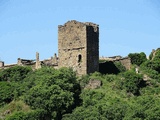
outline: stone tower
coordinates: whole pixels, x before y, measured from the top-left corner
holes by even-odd
[[[41,64],[39,60],[39,54],[40,53],[36,52],[36,64],[35,69],[37,69],[41,68]]]
[[[80,75],[92,73],[99,70],[99,27],[97,24],[91,23],[84,23],[73,20],[71,21],[69,21],[63,25],[59,25],[58,28],[58,55],[59,59],[58,66],[61,67],[69,67],[73,68],[73,70],[77,71],[78,75]]]
[[[0,61],[0,68],[3,67],[4,67],[4,62],[2,61]]]

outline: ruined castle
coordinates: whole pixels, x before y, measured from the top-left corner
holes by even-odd
[[[58,56],[59,60],[58,65],[60,67],[72,67],[79,75],[91,73],[99,70],[99,29],[98,25],[91,23],[83,23],[75,21],[70,21],[68,22],[62,26],[58,26],[58,36]]]
[[[99,70],[99,26],[96,24],[88,22],[89,23],[84,23],[73,20],[69,21],[63,25],[59,25],[58,28],[58,58],[56,54],[52,57],[48,59],[41,61],[39,59],[39,53],[36,53],[36,60],[30,60],[18,58],[17,63],[18,64],[4,65],[4,62],[0,61],[0,68],[6,68],[11,67],[17,65],[22,65],[20,66],[28,65],[32,66],[33,69],[36,69],[41,68],[42,65],[51,66],[58,68],[65,67],[69,67],[73,68],[73,70],[77,72],[78,75],[87,74],[94,72]]]
[[[35,60],[31,60],[18,58],[16,64],[5,65],[3,61],[0,61],[0,69],[3,69],[11,67],[16,65],[25,66],[30,66],[34,69],[38,69],[42,66],[52,66],[55,68],[68,67],[73,68],[73,70],[77,72],[78,75],[80,75],[92,73],[96,71],[99,71],[99,26],[96,24],[89,22],[80,22],[74,20],[70,21],[69,21],[63,25],[59,25],[58,28],[58,57],[55,53],[54,56],[49,59],[44,60],[40,61],[39,59],[39,55],[38,51],[36,54],[36,58]],[[126,58],[128,59],[118,58],[120,59],[115,59],[119,61],[125,66],[125,64],[127,60],[127,64],[126,68],[129,69],[130,67],[130,59]],[[110,59],[113,60],[114,58]]]

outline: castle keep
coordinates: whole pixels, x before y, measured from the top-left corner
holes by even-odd
[[[69,21],[63,25],[59,25],[58,28],[58,57],[55,53],[51,58],[43,60],[39,60],[39,54],[37,51],[36,55],[36,59],[28,60],[30,59],[24,59],[18,58],[16,64],[5,65],[3,61],[0,61],[0,69],[4,69],[12,67],[17,65],[22,66],[30,66],[34,69],[38,69],[42,66],[51,66],[55,68],[68,67],[73,68],[73,70],[77,72],[77,75],[82,75],[92,73],[96,71],[99,71],[99,60],[113,61],[114,62],[119,61],[126,69],[130,69],[131,63],[131,62],[130,58],[126,57],[127,58],[122,58],[121,56],[107,57],[101,57],[99,58],[99,26],[96,24],[89,22],[79,22],[75,20],[71,20],[73,21]],[[101,62],[101,66],[103,66],[102,64]]]
[[[49,59],[48,59],[41,61],[39,59],[39,53],[36,53],[36,60],[31,60],[18,58],[17,63],[17,64],[4,65],[4,62],[0,61],[0,68],[4,69],[7,68],[17,65],[25,66],[28,65],[32,66],[33,69],[37,69],[41,68],[41,65],[50,66],[52,66],[56,68],[66,67],[70,67],[80,75],[92,73],[99,70],[99,26],[96,24],[88,22],[89,23],[84,23],[73,20],[69,21],[63,25],[59,25],[58,28],[58,58],[55,53],[55,55]]]
[[[72,67],[79,75],[91,73],[99,70],[99,29],[98,25],[91,23],[84,23],[73,20],[74,21],[69,21],[62,26],[63,25],[58,26],[58,59],[59,57],[58,67]]]

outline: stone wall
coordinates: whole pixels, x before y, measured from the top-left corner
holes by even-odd
[[[87,56],[87,73],[92,73],[96,71],[99,71],[99,27],[97,25],[90,23],[88,23],[87,30],[87,54],[86,52]]]
[[[0,69],[5,69],[13,67],[17,65],[18,64],[6,64],[8,65],[4,65],[4,67],[0,67]]]
[[[107,57],[103,57],[103,56],[99,58],[100,60],[109,61],[113,61],[118,60],[124,58],[121,56],[117,56]]]
[[[4,62],[2,61],[0,61],[0,68],[3,67],[4,67]]]
[[[153,60],[156,54],[156,52],[160,50],[160,48],[155,49],[157,50],[153,49],[152,50],[151,55],[152,53],[152,58],[151,59]]]
[[[7,65],[3,63],[5,62],[1,61],[0,62],[0,69],[5,69],[19,65],[17,66],[28,66],[32,67],[33,70],[41,68],[42,64],[44,66],[51,66],[55,68],[57,68],[58,64],[58,58],[56,54],[54,54],[54,56],[49,59],[47,59],[40,61],[39,57],[39,53],[37,51],[36,54],[36,59],[35,60],[27,59],[18,58],[17,61],[17,63],[13,64],[9,64]]]
[[[132,69],[131,68],[131,59],[128,57],[116,56],[112,56],[114,57],[101,57],[99,58],[100,60],[109,61],[115,62],[118,61],[128,70]]]
[[[131,59],[128,57],[127,57],[117,60],[120,61],[123,66],[128,70],[132,69],[131,68]]]
[[[63,25],[59,25],[58,28],[58,67],[72,67],[73,69],[73,70],[77,71],[78,75],[87,74],[93,72],[98,71],[99,51],[99,32],[98,25],[91,23],[84,23],[73,20],[74,21],[69,21],[62,26]]]

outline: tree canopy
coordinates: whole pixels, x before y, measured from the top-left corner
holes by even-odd
[[[131,58],[131,63],[134,64],[138,65],[139,66],[144,62],[147,60],[146,54],[143,52],[139,53],[131,53],[127,56]]]
[[[16,66],[8,69],[0,70],[0,119],[4,120],[53,120],[51,119],[60,120],[135,120],[160,120],[160,104],[159,106],[160,98],[160,62],[160,53],[158,50],[153,58],[154,59],[146,60],[146,56],[143,52],[141,53],[133,53],[129,54],[132,61],[132,65],[130,70],[125,70],[120,63],[110,63],[106,62],[106,65],[109,65],[108,69],[101,65],[108,71],[102,74],[97,72],[87,75],[80,76],[76,76],[76,72],[69,68],[65,68],[55,69],[51,67],[43,67],[40,69],[34,71],[29,67]],[[91,80],[99,81],[101,83],[99,87],[95,88],[85,86],[91,86],[92,84]],[[117,72],[113,71],[109,71],[111,66],[113,66]],[[138,74],[135,70],[135,67],[139,69]]]

